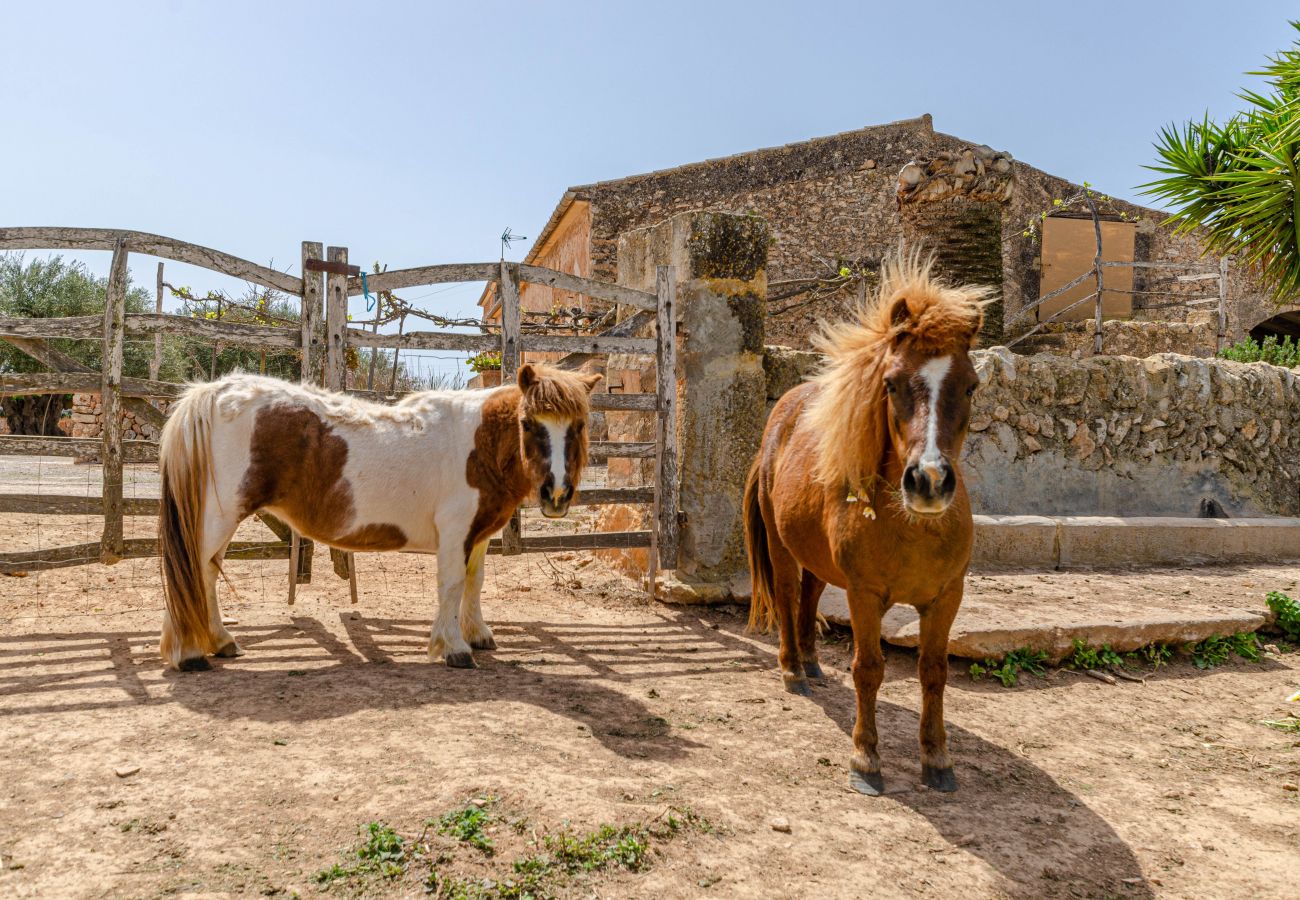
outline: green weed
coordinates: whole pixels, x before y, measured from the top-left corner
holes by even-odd
[[[350,866],[336,864],[317,873],[314,880],[319,884],[327,885],[337,880],[372,874],[376,874],[386,879],[393,879],[404,873],[408,858],[404,840],[397,832],[383,823],[369,822],[363,829],[364,840],[356,851],[357,862]]]
[[[435,821],[431,819],[426,822],[426,826],[431,827],[436,825],[439,833],[469,844],[490,856],[494,851],[493,841],[482,829],[492,819],[486,807],[495,802],[495,797],[489,797],[482,803],[471,803],[461,809],[448,812]]]
[[[1193,663],[1198,669],[1211,669],[1226,663],[1233,653],[1249,661],[1259,661],[1260,655],[1258,639],[1253,633],[1241,632],[1229,636],[1215,635],[1201,641],[1187,644],[1184,648],[1191,655]]]
[[[1064,665],[1069,668],[1078,670],[1103,669],[1111,666],[1124,667],[1124,660],[1119,654],[1112,650],[1108,644],[1104,644],[1099,648],[1091,648],[1081,639],[1075,638],[1071,655],[1065,660]]]
[[[972,679],[978,680],[986,674],[997,679],[1005,687],[1012,687],[1017,683],[1019,674],[1025,672],[1040,676],[1044,675],[1048,656],[1046,652],[1034,650],[1026,647],[1009,652],[998,665],[996,660],[986,659],[982,665],[973,662],[969,670]]]
[[[1287,718],[1279,720],[1261,720],[1261,724],[1286,733],[1300,735],[1300,719],[1296,718]]]
[[[1266,602],[1269,608],[1276,616],[1276,624],[1291,641],[1300,642],[1300,604],[1282,592],[1273,591],[1266,594]]]

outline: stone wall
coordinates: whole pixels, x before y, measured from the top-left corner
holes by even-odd
[[[100,438],[103,434],[103,417],[99,394],[78,393],[73,395],[72,416],[72,437],[87,438]],[[123,438],[128,439],[138,439],[156,441],[160,438],[159,430],[152,424],[139,419],[129,410],[123,410]],[[169,401],[152,401],[164,414],[170,406]]]
[[[1213,496],[1233,515],[1300,515],[1300,370],[1166,354],[1144,358],[1099,356],[1081,360],[1052,355],[1021,357],[1000,348],[973,353],[981,380],[963,461],[976,513],[993,514],[1195,516],[1201,499]],[[784,391],[813,375],[820,360],[816,354],[769,346],[765,355],[769,408]]]

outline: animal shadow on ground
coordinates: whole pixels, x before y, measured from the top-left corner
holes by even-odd
[[[156,653],[155,631],[0,636],[0,718],[38,713],[175,704],[212,718],[269,722],[305,722],[340,717],[355,712],[503,702],[526,703],[581,723],[609,750],[631,758],[674,759],[699,745],[685,738],[622,685],[707,674],[724,666],[729,672],[764,669],[768,658],[749,644],[724,645],[714,630],[695,630],[669,616],[627,625],[523,621],[496,624],[499,652],[477,652],[480,670],[455,670],[427,661],[428,621],[368,617],[356,612],[341,613],[341,628],[332,629],[312,616],[297,616],[282,624],[230,627],[247,654],[239,659],[215,660],[211,673],[177,673],[163,670]]]
[[[919,715],[910,708],[882,701],[877,704],[877,726],[888,793],[882,798],[861,798],[864,803],[898,803],[925,817],[938,834],[955,847],[978,857],[1011,882],[1021,886],[1024,896],[1156,896],[1133,852],[1110,824],[1052,777],[1013,750],[979,736],[947,717],[947,732],[960,786],[956,794],[942,794],[920,787]],[[826,680],[814,684],[812,698],[790,697],[790,703],[815,703],[847,738],[830,756],[848,760],[857,699],[847,671],[852,641],[823,642],[823,663],[828,664]],[[915,655],[891,650],[887,655],[886,682],[915,678]],[[742,634],[743,624],[738,621],[712,633],[735,642],[746,642],[755,636]],[[767,667],[775,685],[781,680],[775,666],[775,635],[761,637],[773,644]],[[920,690],[917,684],[916,706],[920,706]]]

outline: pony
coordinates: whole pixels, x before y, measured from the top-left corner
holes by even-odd
[[[427,653],[451,667],[475,668],[472,650],[492,650],[497,645],[479,607],[489,536],[505,527],[516,508],[534,491],[544,516],[562,518],[573,501],[587,457],[588,396],[601,377],[526,364],[519,368],[516,383],[490,390],[417,392],[391,407],[310,386],[242,373],[190,387],[177,402],[163,430],[160,447],[161,499],[158,535],[166,605],[159,651],[168,667],[184,671],[211,669],[207,656],[236,657],[243,652],[223,625],[215,588],[225,550],[241,521],[260,510],[274,514],[306,537],[347,551],[409,551],[437,553],[438,606]]]
[[[883,793],[875,715],[876,695],[884,677],[880,620],[895,602],[916,606],[920,616],[919,674],[923,697],[920,732],[923,783],[942,792],[957,789],[947,748],[943,712],[949,630],[961,601],[973,543],[972,513],[958,463],[978,379],[970,358],[991,288],[949,285],[933,275],[933,258],[914,252],[886,260],[877,289],[849,321],[823,327],[815,342],[828,358],[818,376],[783,395],[772,411],[743,493],[743,513],[753,594],[748,626],[755,631],[779,627],[778,663],[787,691],[811,696],[808,680],[824,678],[816,650],[818,601],[827,583],[846,589],[855,648],[851,668],[857,700],[849,783],[868,796]]]

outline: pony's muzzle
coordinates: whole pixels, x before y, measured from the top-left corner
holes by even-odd
[[[925,461],[907,466],[903,474],[902,487],[905,503],[910,512],[925,516],[935,516],[944,513],[952,500],[956,490],[956,472],[945,458],[935,461]]]
[[[561,518],[565,516],[575,493],[573,486],[566,483],[563,489],[557,493],[554,489],[553,482],[549,478],[541,486],[539,490],[539,503],[543,516],[549,518]]]

